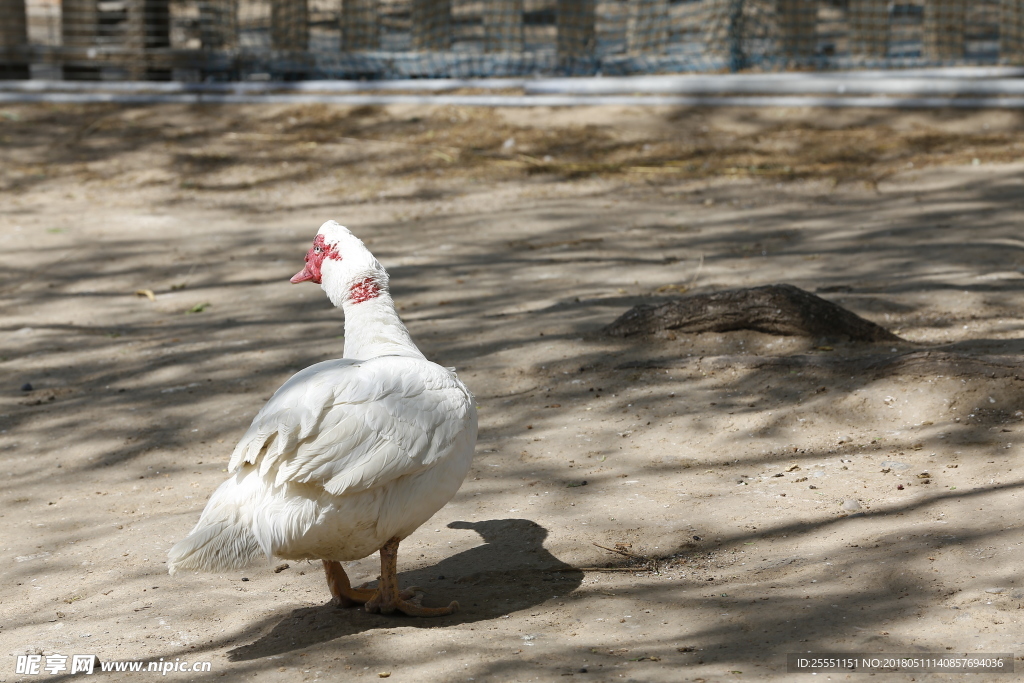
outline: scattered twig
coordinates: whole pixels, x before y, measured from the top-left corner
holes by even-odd
[[[581,567],[578,571],[591,572],[640,572],[649,571],[648,569],[640,567],[613,567],[609,568],[595,567]]]
[[[698,265],[696,270],[691,281],[687,287],[687,289],[692,289],[696,282],[701,272],[704,262],[704,255],[705,254],[701,253]]]
[[[646,569],[634,567],[569,567],[550,570],[547,570],[554,573],[583,572],[634,572],[647,571]]]
[[[623,555],[629,557],[644,560],[649,559],[643,556],[634,554],[627,551],[615,548],[610,548],[599,544],[595,542],[592,544],[603,549]]]

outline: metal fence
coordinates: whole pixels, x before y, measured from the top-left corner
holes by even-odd
[[[0,78],[61,78],[69,80],[179,80],[183,81],[294,80],[313,78],[404,78],[665,73],[787,69],[892,68],[949,65],[1024,64],[1024,0],[909,0],[903,3],[884,0],[0,0]]]

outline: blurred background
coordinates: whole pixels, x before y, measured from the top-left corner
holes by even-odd
[[[761,70],[803,70],[1009,64],[1024,64],[1024,0],[905,0],[409,0],[0,0],[0,79],[235,81],[246,80],[360,79],[668,73]]]

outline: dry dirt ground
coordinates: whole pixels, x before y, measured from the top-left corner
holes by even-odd
[[[96,654],[103,661],[210,661],[212,674],[168,673],[174,679],[451,681],[676,681],[787,680],[786,652],[1015,653],[1024,654],[1022,578],[1024,243],[1024,124],[1017,113],[637,109],[479,110],[440,108],[8,106],[0,111],[0,387],[0,681],[57,679],[15,674],[17,654]],[[289,284],[319,223],[335,217],[362,236],[389,270],[403,316],[428,357],[456,368],[480,401],[481,429],[475,466],[456,498],[401,546],[400,581],[427,589],[426,604],[462,603],[459,614],[429,621],[333,608],[319,565],[275,562],[232,575],[166,575],[166,551],[189,530],[224,472],[230,450],[262,403],[294,370],[342,354],[342,318],[315,286]],[[634,304],[694,292],[781,282],[817,292],[897,332],[906,341],[874,345],[739,332],[615,339],[600,330]],[[376,579],[376,556],[349,565],[356,581]],[[885,680],[962,680],[962,674],[891,674]],[[136,680],[157,674],[107,674],[103,680]],[[1008,681],[1012,676],[977,674],[971,681]],[[856,679],[832,672],[816,680]]]

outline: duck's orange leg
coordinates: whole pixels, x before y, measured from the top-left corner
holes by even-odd
[[[376,595],[376,591],[357,588],[352,588],[348,577],[341,564],[336,561],[323,560],[324,567],[328,585],[335,603],[338,607],[351,607],[366,603]]]
[[[365,602],[365,609],[369,612],[379,612],[383,614],[389,614],[398,611],[410,616],[420,616],[425,617],[449,615],[460,609],[458,603],[453,601],[447,607],[437,608],[424,607],[409,600],[414,590],[398,591],[397,568],[397,553],[400,539],[396,537],[391,539],[380,549],[381,565],[381,574],[377,594]]]

